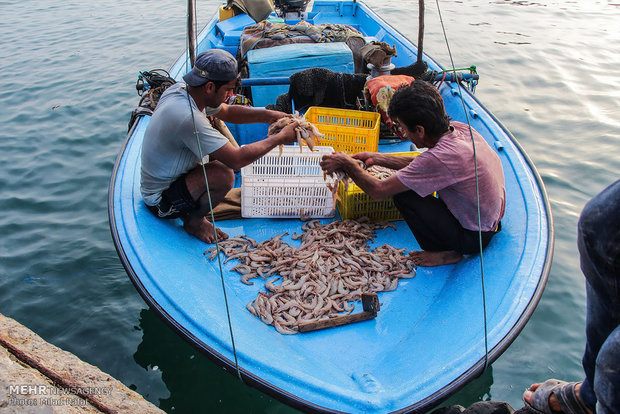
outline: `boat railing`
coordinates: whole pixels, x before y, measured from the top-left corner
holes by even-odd
[[[245,78],[241,79],[241,86],[253,86],[276,85],[285,85],[290,83],[290,77],[260,77],[258,78]],[[454,82],[455,80],[468,82],[472,80],[476,81],[479,79],[479,75],[470,73],[457,72],[455,77],[453,73],[449,72],[444,74],[437,74],[435,78],[436,81]]]

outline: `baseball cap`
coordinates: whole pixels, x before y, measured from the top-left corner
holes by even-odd
[[[191,86],[199,86],[204,84],[208,81],[229,81],[235,79],[238,74],[237,62],[233,55],[226,51],[221,49],[210,49],[199,54],[195,59],[194,68],[182,77],[186,83]]]

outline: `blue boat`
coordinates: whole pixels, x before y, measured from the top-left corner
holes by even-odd
[[[502,231],[495,236],[482,255],[471,255],[454,265],[418,269],[416,277],[400,281],[396,291],[378,293],[382,307],[376,318],[354,324],[293,335],[282,335],[249,312],[245,306],[266,288],[260,281],[251,286],[241,283],[238,273],[230,270],[236,262],[224,264],[222,280],[217,261],[210,261],[202,254],[210,246],[184,233],[180,221],[159,220],[146,209],[140,194],[140,148],[150,116],[140,116],[131,129],[116,162],[109,189],[109,218],[114,243],[127,273],[146,303],[179,335],[244,382],[302,411],[370,413],[426,411],[436,406],[480,374],[508,348],[526,324],[541,297],[550,268],[553,246],[552,216],[544,185],[532,162],[509,131],[460,83],[443,81],[440,88],[449,115],[456,121],[468,122],[482,134],[501,159],[505,173],[507,202]],[[359,1],[316,1],[304,19],[311,24],[334,23],[351,25],[365,36],[397,47],[398,55],[391,61],[398,67],[408,66],[417,60],[417,47]],[[243,27],[256,23],[244,13],[221,21],[217,13],[197,37],[196,52],[221,47],[236,55]],[[298,219],[249,218],[220,221],[218,226],[231,236],[245,235],[260,242],[285,232],[299,234],[303,222]],[[417,250],[418,246],[404,220],[393,222],[397,229],[379,230],[373,244]],[[183,54],[170,69],[170,75],[178,81],[190,68],[188,52]],[[380,142],[379,152],[410,151],[409,143]],[[249,142],[257,131],[249,128],[236,131],[239,142]],[[429,56],[423,55],[430,69],[440,72],[444,69]],[[298,246],[298,242],[285,236],[286,243]],[[322,219],[322,224],[338,218]]]

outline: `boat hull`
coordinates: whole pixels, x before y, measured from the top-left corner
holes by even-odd
[[[419,269],[416,278],[400,281],[397,291],[378,293],[382,306],[376,319],[351,325],[296,335],[282,335],[247,311],[246,305],[265,289],[262,280],[247,287],[231,269],[236,261],[224,264],[221,278],[218,261],[209,261],[202,254],[210,246],[184,233],[178,220],[159,220],[147,210],[140,196],[140,147],[150,116],[141,117],[131,130],[115,166],[109,190],[109,218],[114,242],[126,272],[146,302],[180,335],[244,381],[293,406],[308,411],[377,412],[424,411],[436,405],[477,376],[508,347],[522,329],[539,301],[548,275],[553,245],[553,224],[544,186],[532,163],[509,132],[469,92],[453,83],[444,83],[440,89],[449,115],[456,121],[470,122],[498,153],[505,171],[507,202],[502,231],[495,236],[483,254],[485,302],[483,296],[481,256],[470,256],[455,265]],[[406,66],[415,60],[415,46],[361,2],[317,2],[310,16],[315,23],[329,22],[352,24],[365,34],[398,46],[397,66]],[[260,242],[282,233],[299,233],[303,223],[296,219],[239,219],[218,222],[218,226],[231,236],[246,234]],[[198,51],[217,46],[235,53],[240,27],[250,22],[242,15],[221,23],[214,19],[199,35]],[[420,249],[406,224],[398,220],[395,229],[380,229],[372,246],[387,244],[400,248]],[[187,56],[181,56],[170,71],[178,80],[187,69]],[[381,143],[379,151],[396,152],[409,150],[408,144]],[[436,62],[425,56],[431,69],[442,70]],[[296,247],[299,243],[286,235],[283,240]],[[223,285],[225,289],[231,324],[228,320]],[[234,353],[230,332],[234,334]]]

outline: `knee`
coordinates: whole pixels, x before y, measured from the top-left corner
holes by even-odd
[[[617,228],[620,223],[619,217],[617,211],[620,204],[620,180],[606,188],[601,192],[595,196],[585,205],[579,218],[578,229],[579,233],[585,237],[594,236],[601,237],[601,233],[608,237],[618,236]]]
[[[396,207],[400,209],[402,207],[408,206],[412,206],[422,199],[415,191],[411,190],[403,192],[394,195],[393,200]]]
[[[620,217],[617,213],[620,203],[620,181],[617,182],[608,187],[587,203],[583,210],[578,223],[578,246],[582,259],[582,266],[593,267],[599,272],[615,274],[620,271],[620,249],[618,245],[620,238]]]
[[[227,169],[222,173],[222,178],[225,185],[228,189],[232,188],[234,184],[235,179],[235,175],[233,170],[229,168],[225,168]]]
[[[233,170],[222,163],[218,161],[214,161],[210,169],[209,174],[209,181],[213,183],[214,187],[221,188],[228,190],[234,185],[235,176]]]
[[[578,238],[583,241],[588,241],[595,235],[596,235],[604,219],[601,215],[598,200],[595,198],[584,206],[578,221]]]
[[[400,209],[400,208],[403,204],[403,200],[404,198],[403,194],[406,194],[404,193],[398,193],[393,196],[393,201],[395,206]]]

